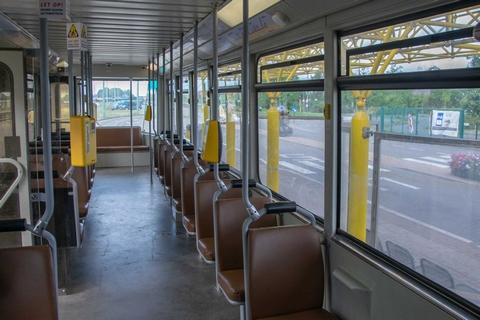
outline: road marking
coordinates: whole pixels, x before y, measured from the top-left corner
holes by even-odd
[[[466,243],[470,244],[473,242],[472,241],[452,233],[434,226],[428,224],[419,220],[410,217],[395,210],[387,208],[387,207],[380,205],[379,204],[379,209],[381,209],[405,219],[420,225],[427,228],[438,232]]]
[[[283,161],[279,161],[279,164],[285,167],[302,174],[314,174],[314,172],[296,165],[289,162]]]
[[[285,158],[290,159],[303,158],[306,156],[303,154],[280,154],[280,156]]]
[[[310,167],[322,170],[326,169],[321,165],[317,163],[307,160],[301,160],[303,161],[298,161],[301,163]]]
[[[392,171],[388,169],[381,168],[380,171],[381,172],[387,172],[387,173]],[[373,166],[372,165],[368,165],[368,168],[371,170],[373,170]]]
[[[261,158],[259,159],[261,163],[262,161],[263,164],[267,164],[266,160]]]
[[[380,187],[379,190],[385,192],[390,190],[388,188]],[[368,185],[369,187],[373,187],[372,183],[369,182]]]
[[[420,188],[416,186],[405,183],[392,179],[384,177],[382,177],[381,180],[387,181],[401,186],[415,190],[419,190]]]
[[[449,155],[441,155],[440,158],[442,158],[446,159],[451,160],[451,156]]]
[[[423,156],[425,157],[420,157],[423,159],[432,161],[441,163],[446,164],[447,164],[451,161],[450,160],[439,158],[432,157],[428,156]]]
[[[449,166],[441,164],[429,162],[429,161],[422,160],[418,159],[410,158],[403,158],[403,160],[409,161],[432,166],[445,169],[448,168],[449,168]]]

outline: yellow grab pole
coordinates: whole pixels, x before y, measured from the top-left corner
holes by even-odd
[[[235,128],[235,123],[236,122],[232,121],[232,117],[231,112],[234,110],[228,110],[228,106],[227,105],[226,126],[226,155],[227,163],[231,166],[236,166],[235,133],[236,135]]]
[[[369,121],[367,113],[365,110],[366,98],[370,92],[362,91],[353,93],[356,100],[357,110],[352,118],[351,127],[349,165],[348,211],[348,216],[347,229],[348,233],[365,242],[366,240],[367,207],[368,193],[368,169],[369,147],[369,137],[364,135],[365,130],[369,128]]]
[[[276,97],[272,95],[270,98],[270,106],[267,112],[267,184],[269,188],[276,192],[279,192],[279,147],[280,125],[280,114],[277,108]]]

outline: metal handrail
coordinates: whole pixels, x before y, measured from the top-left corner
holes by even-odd
[[[24,170],[21,164],[17,161],[11,158],[0,158],[0,163],[7,163],[11,164],[15,166],[17,170],[17,176],[5,193],[0,200],[0,209],[3,207],[7,200],[8,200],[22,180],[24,175]]]
[[[80,247],[81,237],[80,217],[79,210],[78,187],[78,183],[73,178],[73,174],[75,169],[72,165],[62,177],[63,180],[71,184],[72,185],[72,189],[74,206],[75,226],[76,234],[76,244],[77,248]]]

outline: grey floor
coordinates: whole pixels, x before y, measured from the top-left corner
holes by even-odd
[[[177,225],[170,214],[169,202],[164,196],[162,187],[156,178],[151,187],[148,169],[140,168],[133,174],[127,169],[98,169],[87,219],[85,237],[82,248],[71,251],[71,270],[70,293],[59,298],[60,315],[62,320],[79,319],[213,319],[239,319],[239,308],[229,305],[214,287],[214,266],[205,264],[199,259],[195,246],[195,240],[186,236],[181,225]]]

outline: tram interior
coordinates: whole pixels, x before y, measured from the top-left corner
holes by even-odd
[[[32,319],[228,319],[255,320],[480,319],[480,2],[471,0],[352,0],[184,0],[173,2],[162,0],[1,0],[0,9],[0,320]]]

